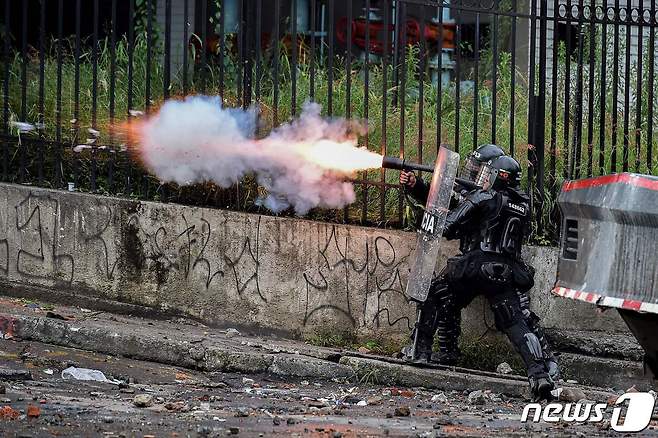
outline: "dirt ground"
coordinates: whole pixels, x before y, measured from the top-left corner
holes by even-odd
[[[543,423],[528,425],[520,423],[520,415],[527,401],[507,398],[493,392],[434,392],[417,388],[393,388],[356,381],[285,379],[276,376],[197,372],[158,364],[102,355],[33,342],[1,340],[0,345],[0,368],[6,376],[8,370],[29,371],[33,378],[23,381],[20,374],[2,382],[7,393],[0,395],[0,435],[10,437],[89,436],[120,437],[275,436],[353,437],[358,436],[605,436],[616,434],[605,423],[576,425]],[[121,385],[62,379],[61,371],[70,366],[101,370],[108,378],[122,381]],[[656,433],[654,424],[646,433]],[[140,401],[146,406],[138,407]]]

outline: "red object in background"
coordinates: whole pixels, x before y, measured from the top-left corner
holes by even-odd
[[[383,22],[378,20],[372,20],[368,24],[365,18],[357,18],[352,21],[351,26],[351,43],[366,51],[366,38],[369,32],[369,43],[368,52],[379,55],[383,54],[385,51],[386,32],[394,32],[394,26],[390,24],[385,28]],[[424,28],[424,35],[427,43],[436,45],[439,41],[441,34],[443,39],[443,48],[454,48],[455,24],[447,24],[427,23]],[[419,43],[421,39],[421,27],[417,20],[413,19],[408,19],[405,24],[406,42],[411,45]],[[336,34],[339,41],[345,45],[347,42],[347,30],[348,22],[346,16],[339,20],[336,30]],[[389,53],[392,51],[392,41],[387,49]]]

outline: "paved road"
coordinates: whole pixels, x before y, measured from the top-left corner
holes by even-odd
[[[327,437],[376,436],[499,436],[527,435],[538,436],[605,436],[615,434],[599,425],[522,425],[519,420],[525,401],[501,398],[494,393],[483,393],[476,404],[463,392],[432,392],[416,388],[393,388],[362,382],[302,380],[265,375],[197,372],[186,369],[74,350],[35,342],[0,340],[0,369],[29,370],[33,380],[4,382],[7,394],[0,394],[0,436],[14,437],[69,436],[140,437],[237,436],[304,436]],[[71,365],[102,370],[108,377],[130,382],[124,385],[66,380],[61,379],[61,370]],[[135,396],[146,395],[153,403],[147,407],[135,407]],[[18,418],[9,419],[15,411]]]

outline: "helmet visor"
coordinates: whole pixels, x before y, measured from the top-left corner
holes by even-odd
[[[472,182],[476,182],[476,178],[478,177],[480,170],[483,165],[483,163],[479,161],[473,156],[469,156],[466,160],[462,168],[460,173],[460,177],[467,180]]]
[[[492,188],[496,180],[497,174],[497,170],[489,166],[490,165],[482,164],[475,180],[476,185],[480,187],[485,190]]]

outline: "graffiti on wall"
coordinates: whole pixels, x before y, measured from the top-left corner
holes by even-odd
[[[278,312],[294,315],[300,328],[319,325],[328,320],[335,322],[344,320],[350,329],[387,329],[408,330],[411,326],[408,303],[403,293],[409,255],[384,234],[369,233],[366,239],[362,231],[353,236],[350,227],[316,224],[303,230],[310,235],[310,228],[320,230],[317,241],[302,243],[302,237],[294,233],[288,242],[280,238],[282,223],[276,220],[253,215],[210,214],[180,206],[152,205],[147,208],[137,202],[111,200],[106,198],[0,186],[0,201],[9,207],[0,212],[0,277],[52,287],[63,284],[68,291],[80,285],[83,290],[96,289],[106,294],[114,290],[121,301],[124,292],[143,287],[150,296],[150,303],[165,302],[173,297],[174,307],[178,295],[201,294],[195,303],[213,302],[218,308],[235,309],[243,302],[249,302],[252,320],[259,324],[263,314]],[[269,228],[266,235],[261,228],[263,220]]]
[[[401,273],[407,270],[407,261],[409,254],[399,255],[388,237],[378,236],[371,241],[356,241],[350,237],[348,231],[341,236],[336,227],[332,226],[326,240],[318,250],[318,266],[304,273],[306,293],[306,301],[304,325],[308,324],[318,313],[337,313],[343,316],[354,329],[359,326],[380,328],[383,324],[410,329],[411,325],[408,314],[407,300],[404,294]]]

